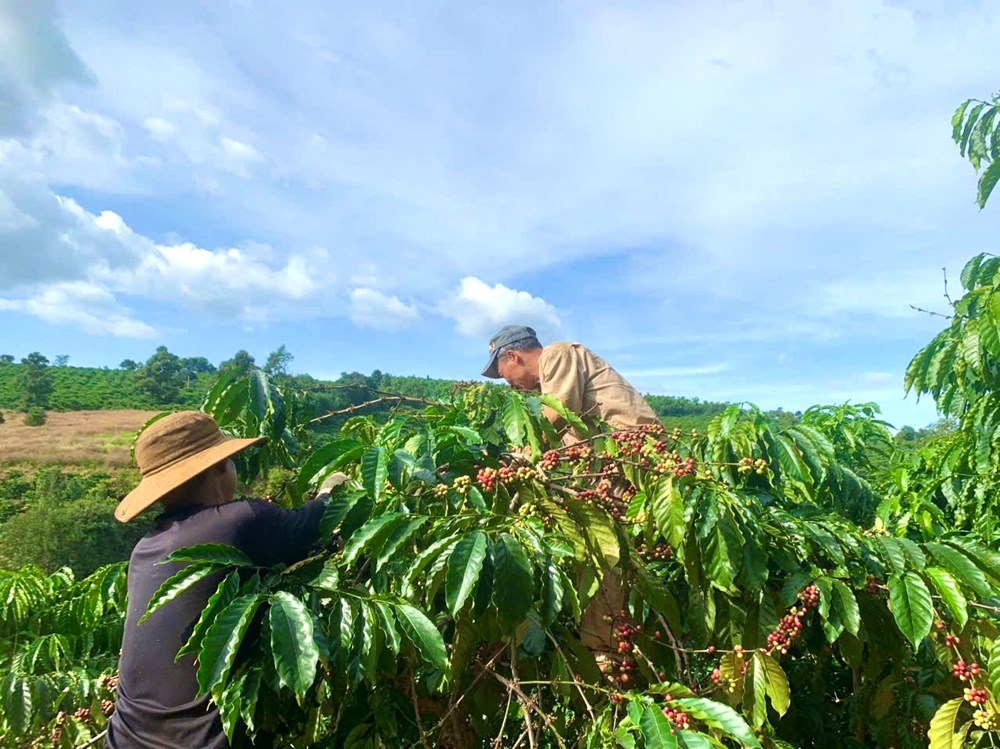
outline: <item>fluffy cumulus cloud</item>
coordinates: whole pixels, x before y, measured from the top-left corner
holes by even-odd
[[[419,313],[415,305],[405,303],[396,296],[390,296],[373,289],[357,288],[350,292],[350,317],[357,326],[386,331],[396,331],[412,325],[419,317]]]
[[[147,252],[137,267],[130,272],[109,275],[106,281],[128,292],[181,302],[188,306],[213,312],[223,317],[235,317],[265,319],[271,316],[269,309],[293,305],[311,306],[312,298],[319,289],[327,261],[325,254],[311,257],[293,253],[276,265],[264,262],[243,250],[236,248],[209,250],[188,243],[165,245],[149,243]]]
[[[315,297],[324,283],[333,279],[328,255],[322,250],[288,254],[275,261],[268,247],[205,249],[191,243],[159,244],[133,231],[118,214],[107,210],[95,216],[70,199],[56,196],[36,185],[12,184],[0,196],[0,309],[24,312],[54,324],[76,326],[90,333],[147,338],[154,328],[134,318],[130,312],[116,302],[116,293],[158,300],[212,313],[219,317],[260,321],[282,316],[304,317],[322,312]]]
[[[54,282],[85,279],[94,272],[113,273],[123,269],[135,267],[142,257],[142,249],[101,224],[102,219],[86,211],[72,199],[54,195],[44,184],[20,180],[0,173],[0,293],[24,286],[33,286]]]
[[[137,338],[151,338],[157,333],[155,328],[135,318],[132,311],[120,304],[113,294],[101,286],[86,282],[76,281],[51,284],[26,299],[0,299],[0,310],[11,310],[26,313],[53,324],[74,326],[90,334]]]
[[[451,295],[439,304],[439,312],[455,321],[455,330],[462,335],[479,338],[488,337],[501,327],[508,324],[524,324],[534,327],[542,338],[551,339],[561,330],[562,325],[555,307],[544,300],[525,291],[516,290],[499,283],[492,286],[475,277],[464,277]]]

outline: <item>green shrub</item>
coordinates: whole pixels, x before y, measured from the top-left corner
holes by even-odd
[[[115,521],[113,514],[116,504],[135,483],[134,473],[130,471],[76,473],[58,468],[40,470],[30,481],[19,472],[10,472],[0,478],[0,569],[15,570],[26,565],[37,565],[48,573],[69,565],[77,576],[87,575],[102,565],[127,560],[135,541],[151,526],[155,511],[126,525]]]
[[[47,417],[45,410],[40,407],[32,407],[25,413],[24,420],[24,424],[27,426],[41,426],[46,423]]]

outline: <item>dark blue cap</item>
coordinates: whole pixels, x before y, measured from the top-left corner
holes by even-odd
[[[537,340],[537,335],[534,329],[527,326],[509,325],[502,328],[490,339],[489,346],[490,358],[486,366],[482,371],[482,375],[489,378],[500,378],[498,367],[499,354],[504,347],[523,340],[533,339]]]

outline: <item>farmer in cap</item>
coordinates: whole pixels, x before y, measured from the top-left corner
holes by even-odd
[[[591,429],[599,419],[621,430],[660,423],[654,412],[639,392],[601,358],[579,343],[556,342],[542,347],[533,328],[509,324],[495,334],[489,344],[490,358],[482,374],[490,378],[504,378],[513,388],[524,391],[535,391],[554,396],[571,412],[576,413]],[[582,613],[580,625],[581,642],[596,653],[601,665],[617,657],[613,647],[613,616],[624,607],[625,599],[619,571],[613,568],[605,574],[595,595]],[[563,445],[570,445],[583,439],[553,409],[544,406],[544,414],[561,435]]]
[[[514,389],[540,392],[557,398],[567,410],[578,415],[589,427],[598,419],[622,430],[659,422],[655,413],[638,391],[601,358],[579,343],[555,342],[542,347],[534,330],[528,326],[507,325],[494,335],[489,344],[490,358],[482,374],[493,379],[504,378]],[[582,440],[554,410],[545,407],[544,414],[560,433],[564,446]]]
[[[128,522],[160,501],[164,509],[153,528],[135,546],[128,565],[128,607],[120,656],[117,707],[109,722],[105,747],[112,749],[151,747],[166,749],[229,747],[217,710],[206,695],[199,697],[194,656],[189,654],[175,662],[176,653],[186,641],[222,576],[214,575],[197,583],[140,624],[152,596],[162,583],[185,565],[180,563],[160,564],[173,550],[200,544],[229,544],[243,551],[255,565],[264,566],[301,560],[319,537],[320,522],[326,503],[320,497],[290,511],[261,500],[234,501],[237,479],[233,456],[267,439],[235,439],[225,436],[211,417],[198,411],[184,411],[161,418],[143,431],[136,442],[135,457],[142,476],[140,484],[121,501],[114,513],[118,520]]]

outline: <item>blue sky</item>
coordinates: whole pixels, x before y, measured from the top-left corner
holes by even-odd
[[[950,113],[967,96],[985,97],[1000,86],[1000,11],[994,2],[740,2],[281,3],[252,0],[158,3],[0,0],[0,353],[69,354],[71,364],[101,366],[149,356],[157,345],[218,362],[244,347],[260,360],[283,342],[295,356],[292,370],[330,377],[353,370],[474,379],[484,363],[487,338],[501,324],[535,324],[544,340],[579,340],[598,352],[646,392],[752,402],[767,408],[875,400],[895,425],[932,422],[933,402],[903,398],[902,377],[908,361],[945,321],[915,312],[910,305],[946,313],[942,268],[955,294],[961,265],[977,252],[995,250],[999,213],[974,205],[975,175],[950,141]]]

